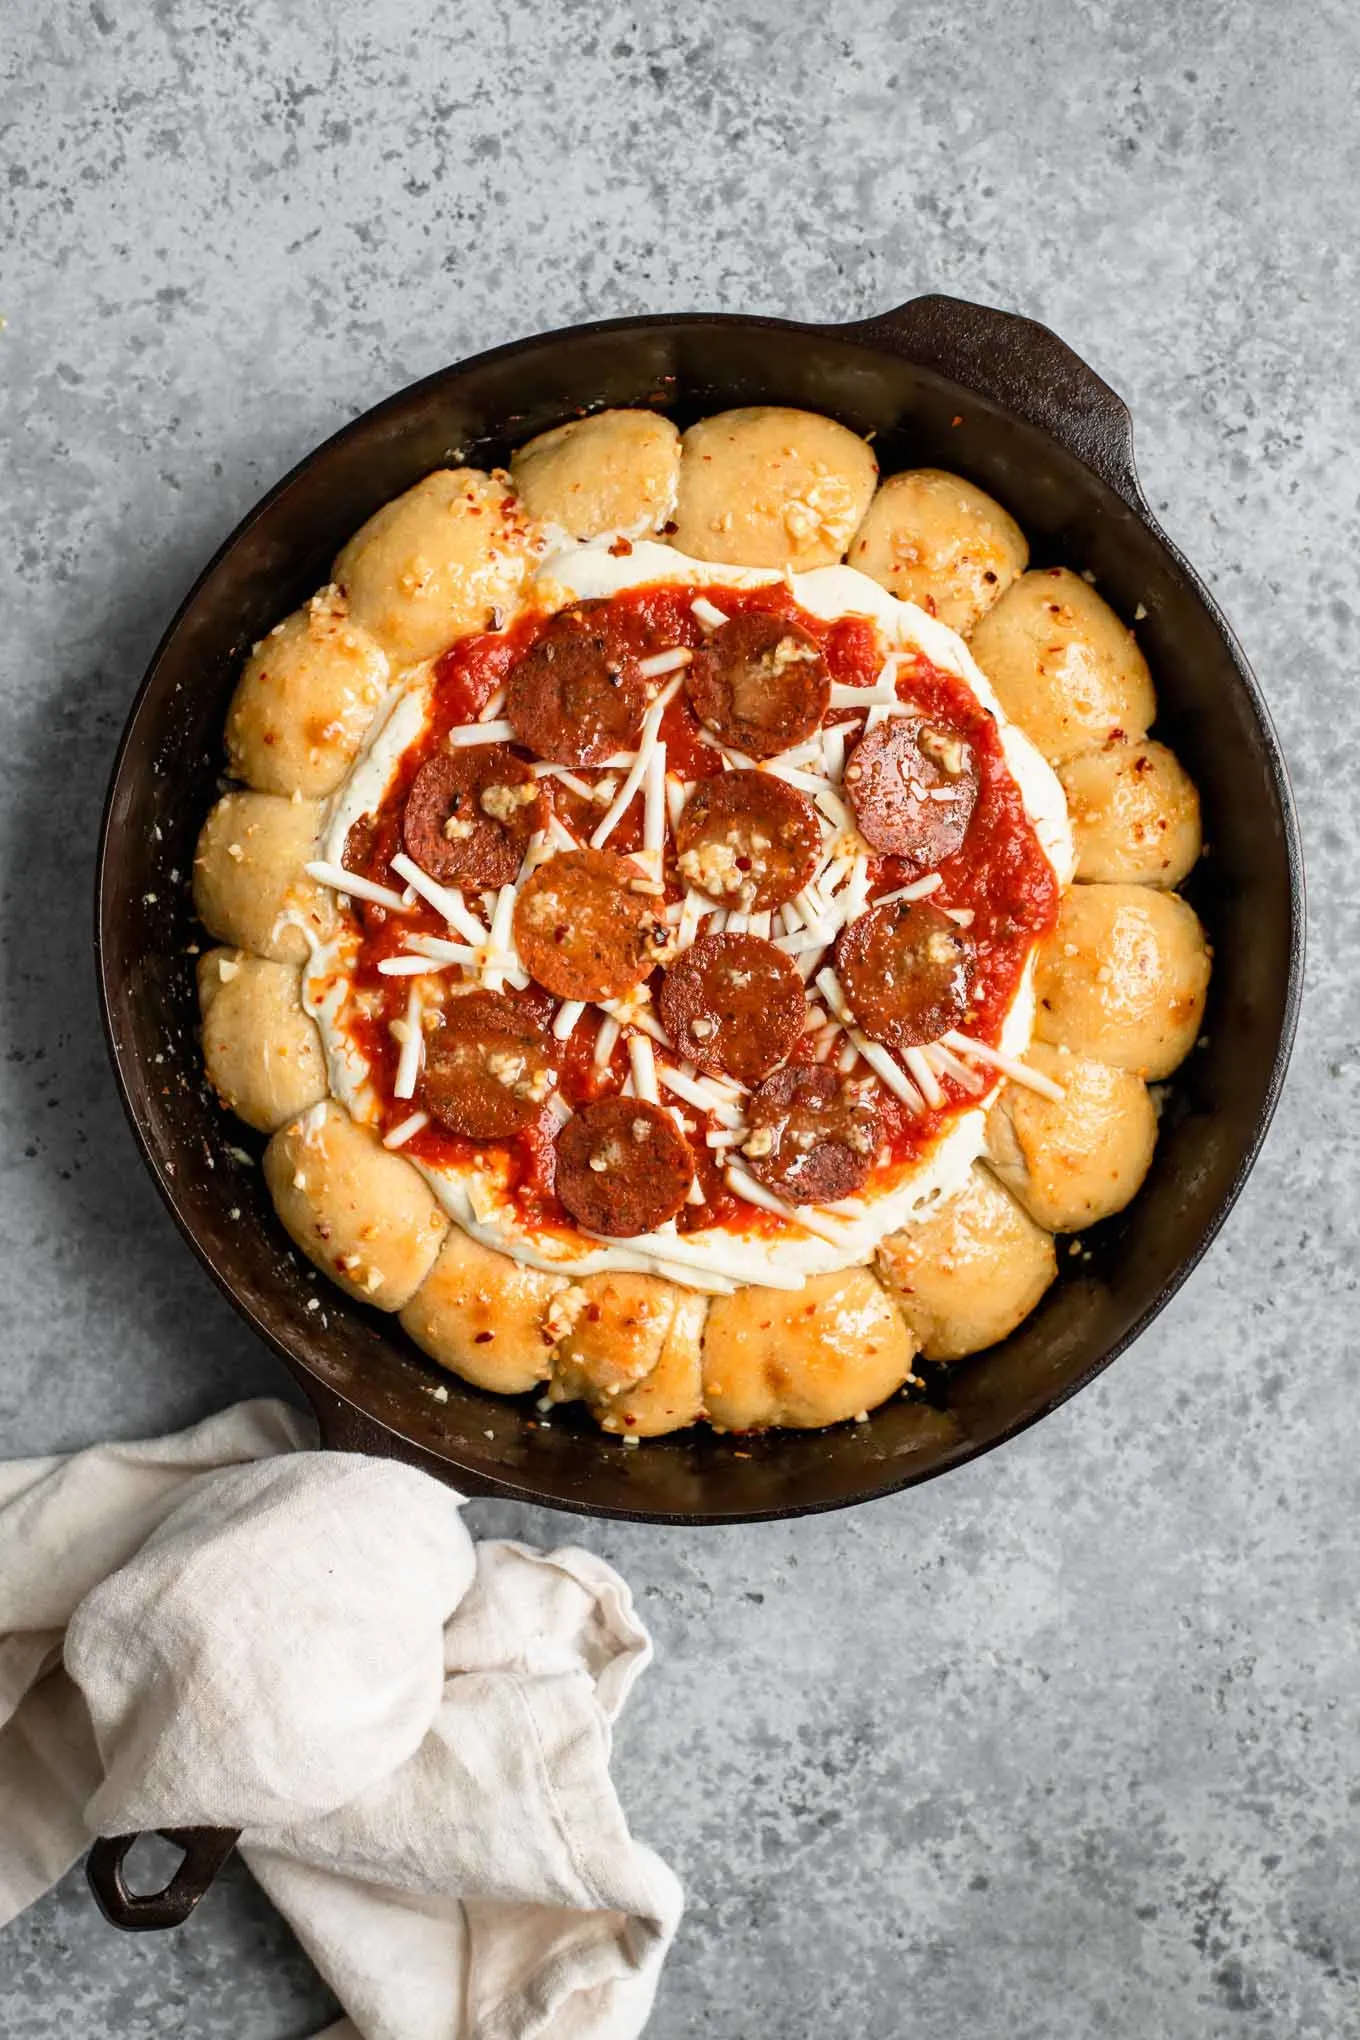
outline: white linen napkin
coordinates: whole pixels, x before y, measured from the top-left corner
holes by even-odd
[[[397,1462],[311,1450],[311,1425],[280,1402],[253,1401],[174,1437],[0,1466],[0,1926],[48,1890],[97,1834],[198,1826],[243,1828],[241,1853],[350,2015],[326,2040],[507,2040],[623,2040],[642,2031],[683,1899],[667,1865],[631,1837],[610,1778],[611,1726],[651,1651],[625,1582],[599,1559],[570,1546],[547,1555],[505,1540],[472,1545],[452,1490]]]

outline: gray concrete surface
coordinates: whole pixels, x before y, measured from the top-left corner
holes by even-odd
[[[1357,14],[1344,0],[955,6],[695,0],[675,11],[617,4],[320,0],[7,0],[0,26],[3,91],[0,827],[5,989],[0,1237],[5,1280],[0,1451],[11,1454],[170,1427],[277,1376],[181,1250],[138,1167],[103,1065],[87,953],[91,842],[113,742],[145,657],[194,570],[262,488],[341,420],[446,359],[538,327],[637,309],[715,307],[851,317],[933,287],[1031,311],[1058,327],[1132,402],[1149,493],[1233,616],[1262,673],[1296,775],[1312,875],[1309,995],[1288,1096],[1265,1158],[1215,1254],[1141,1346],[1067,1411],[992,1458],[912,1496],[832,1519],[731,1533],[662,1533],[478,1508],[480,1524],[544,1540],[582,1534],[633,1579],[661,1651],[619,1739],[620,1780],[635,1823],[685,1875],[691,1903],[653,2021],[657,2040],[911,2035],[913,2040],[1337,2040],[1360,2031],[1356,1646],[1357,870],[1355,697],[1357,514]],[[0,2034],[20,2040],[287,2040],[313,2031],[328,2003],[285,1933],[239,1874],[179,1937],[128,1942],[103,1929],[75,1878],[0,1939]]]

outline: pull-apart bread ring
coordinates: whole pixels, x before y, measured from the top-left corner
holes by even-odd
[[[1133,634],[1086,580],[1065,568],[1029,568],[1026,538],[1003,505],[963,478],[920,466],[879,479],[872,447],[845,423],[788,407],[756,405],[677,426],[651,410],[606,410],[552,427],[511,454],[509,473],[442,468],[376,511],[339,553],[329,583],[258,642],[243,667],[226,723],[229,788],[202,823],[193,872],[204,1071],[225,1108],[266,1138],[262,1171],[283,1228],[302,1254],[356,1302],[394,1315],[415,1349],[477,1391],[578,1408],[625,1445],[707,1421],[722,1433],[840,1424],[923,1387],[912,1365],[980,1355],[1016,1330],[1057,1279],[1055,1236],[1102,1222],[1135,1198],[1155,1157],[1153,1093],[1200,1037],[1211,966],[1205,931],[1177,890],[1202,849],[1198,795],[1186,768],[1155,736],[1153,679]]]

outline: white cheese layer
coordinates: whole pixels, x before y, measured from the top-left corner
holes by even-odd
[[[530,1229],[519,1219],[508,1191],[508,1165],[493,1154],[465,1167],[435,1167],[416,1161],[449,1216],[474,1238],[524,1264],[575,1276],[614,1270],[654,1273],[717,1294],[746,1283],[796,1290],[809,1276],[869,1261],[883,1237],[925,1216],[959,1190],[983,1147],[986,1110],[1000,1083],[999,1077],[945,1127],[929,1152],[855,1200],[851,1216],[817,1211],[815,1236],[790,1221],[773,1237],[764,1222],[746,1232],[726,1226],[594,1243],[577,1232]],[[876,624],[886,651],[918,652],[961,680],[999,725],[1006,758],[1039,841],[1062,884],[1070,882],[1074,857],[1065,801],[1057,777],[1026,737],[1007,720],[992,689],[959,636],[914,605],[899,601],[855,569],[836,565],[800,575],[697,561],[653,541],[637,540],[627,553],[612,552],[608,536],[552,552],[538,568],[528,595],[535,606],[554,608],[655,583],[746,588],[787,581],[796,602],[825,621],[864,616]],[[413,670],[331,804],[322,838],[323,856],[339,864],[351,825],[380,804],[403,753],[424,728],[429,706],[429,668]],[[315,953],[304,979],[304,1000],[322,1035],[334,1094],[361,1120],[375,1122],[379,1108],[365,1064],[344,1035],[343,1014],[347,981],[343,940]],[[1022,1057],[1032,1038],[1032,959],[1002,1028],[1001,1048]]]

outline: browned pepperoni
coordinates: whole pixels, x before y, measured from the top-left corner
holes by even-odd
[[[871,908],[842,929],[835,948],[835,968],[858,1026],[867,1036],[897,1050],[929,1043],[957,1024],[965,1012],[973,960],[972,944],[956,924],[927,902],[898,902]]]
[[[619,996],[641,982],[662,959],[670,935],[653,896],[633,888],[645,880],[632,860],[604,851],[585,849],[560,853],[530,875],[518,892],[513,922],[516,947],[526,969],[542,985],[563,999],[594,1000]]]
[[[589,1231],[611,1237],[629,1237],[650,1232],[676,1214],[684,1203],[695,1172],[690,1148],[668,1113],[655,1104],[616,1096],[584,1107],[566,1123],[556,1139],[556,1187],[558,1198],[575,1219]]]
[[[807,798],[770,773],[741,768],[701,781],[684,809],[676,833],[677,862],[681,878],[711,898],[744,911],[767,911],[792,899],[811,879],[820,853],[821,834],[816,812]]]
[[[679,1052],[704,1070],[753,1085],[784,1060],[805,1028],[806,1001],[803,983],[791,960],[770,942],[752,935],[726,933],[701,938],[680,956],[664,977],[659,1000],[662,1022]]]
[[[647,689],[634,657],[611,646],[607,628],[608,604],[582,603],[556,614],[513,670],[508,683],[505,712],[519,740],[544,760],[570,766],[596,766],[616,751],[635,747],[647,701]]]
[[[487,745],[437,753],[419,769],[407,798],[403,818],[403,835],[407,853],[429,876],[442,883],[496,889],[515,881],[531,834],[548,824],[547,796],[529,765],[504,745]]]
[[[771,757],[810,736],[825,716],[830,696],[830,674],[816,641],[796,624],[766,612],[748,611],[732,618],[714,632],[686,669],[686,689],[698,719],[724,741],[754,758]]]
[[[528,1010],[499,993],[477,990],[452,998],[444,1008],[442,1026],[427,1039],[425,1065],[416,1090],[419,1104],[447,1130],[474,1140],[507,1139],[536,1120],[556,1081],[559,1046]]]
[[[915,715],[893,715],[866,733],[849,756],[844,775],[844,787],[853,805],[861,833],[873,848],[908,861],[919,872],[929,871],[959,850],[967,833],[978,794],[978,766],[972,746],[957,731]]]
[[[790,1064],[770,1075],[751,1100],[747,1113],[749,1132],[740,1152],[751,1173],[771,1189],[795,1204],[831,1203],[853,1194],[864,1182],[879,1145],[879,1120],[874,1108],[824,1066]]]

